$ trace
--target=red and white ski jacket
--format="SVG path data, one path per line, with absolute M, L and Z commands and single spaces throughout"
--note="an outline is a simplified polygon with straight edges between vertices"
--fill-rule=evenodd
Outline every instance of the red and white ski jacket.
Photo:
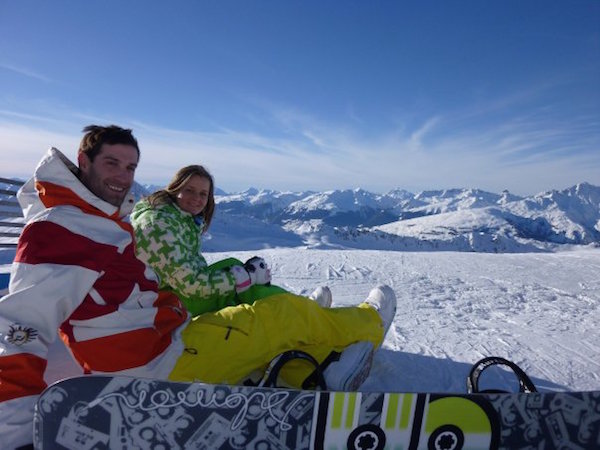
M 77 169 L 59 150 L 50 149 L 39 164 L 33 177 L 20 190 L 18 196 L 26 220 L 12 268 L 8 295 L 0 299 L 0 440 L 4 449 L 32 442 L 32 409 L 37 396 L 45 387 L 44 375 L 48 347 L 59 334 L 85 372 L 111 372 L 166 379 L 184 348 L 179 334 L 188 317 L 178 298 L 169 293 L 159 293 L 156 274 L 135 256 L 133 234 L 130 224 L 122 220 L 133 208 L 133 196 L 128 196 L 120 209 L 96 197 L 76 177 Z

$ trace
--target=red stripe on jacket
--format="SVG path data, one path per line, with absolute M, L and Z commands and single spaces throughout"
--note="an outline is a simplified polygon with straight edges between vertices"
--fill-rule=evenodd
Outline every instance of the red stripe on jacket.
M 68 337 L 61 333 L 61 337 L 70 348 L 75 358 L 88 374 L 92 371 L 113 372 L 139 367 L 145 365 L 165 350 L 171 343 L 171 333 L 161 335 L 157 331 L 150 328 L 146 328 L 80 342 L 69 342 Z
M 45 263 L 80 266 L 91 270 L 98 271 L 102 270 L 107 260 L 113 259 L 116 254 L 116 246 L 103 244 L 81 235 L 74 233 L 60 225 L 47 221 L 29 223 L 24 229 L 19 239 L 19 243 L 14 261 L 19 263 L 38 264 Z M 60 246 L 60 251 L 57 251 L 57 246 Z
M 2 376 L 0 379 L 0 402 L 26 396 L 39 394 L 46 386 L 43 376 L 47 363 L 46 359 L 27 353 L 18 354 L 0 357 L 0 365 L 2 368 Z
M 84 341 L 76 341 L 73 335 L 73 327 L 66 320 L 60 328 L 60 337 L 71 350 L 75 358 L 86 372 L 96 371 L 109 372 L 124 370 L 145 365 L 159 355 L 170 345 L 172 340 L 171 332 L 186 320 L 187 314 L 178 298 L 172 292 L 162 291 L 154 305 L 160 305 L 154 318 L 154 328 L 142 328 L 121 333 Z

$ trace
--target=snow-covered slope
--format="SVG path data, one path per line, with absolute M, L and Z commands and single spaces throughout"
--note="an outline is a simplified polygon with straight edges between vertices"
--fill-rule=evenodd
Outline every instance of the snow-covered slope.
M 393 325 L 375 359 L 371 374 L 361 391 L 408 391 L 465 392 L 465 380 L 472 363 L 485 356 L 496 355 L 511 359 L 523 368 L 541 390 L 600 390 L 600 250 L 584 250 L 542 254 L 493 254 L 454 252 L 402 252 L 349 250 L 269 249 L 258 252 L 272 265 L 274 282 L 298 294 L 309 294 L 317 285 L 328 284 L 332 289 L 335 307 L 357 303 L 365 298 L 372 286 L 382 282 L 391 285 L 398 296 L 398 309 Z M 58 340 L 53 346 L 47 379 L 51 380 L 79 372 Z M 495 369 L 481 379 L 483 388 L 515 389 L 514 378 L 507 372 Z M 227 252 L 206 254 L 210 262 L 230 256 L 246 259 L 256 252 Z
M 203 248 L 212 251 L 230 251 L 242 249 L 247 250 L 257 250 L 276 247 L 296 247 L 304 245 L 304 241 L 298 234 L 288 231 L 277 225 L 266 223 L 248 215 L 226 214 L 217 209 L 210 229 L 203 237 Z

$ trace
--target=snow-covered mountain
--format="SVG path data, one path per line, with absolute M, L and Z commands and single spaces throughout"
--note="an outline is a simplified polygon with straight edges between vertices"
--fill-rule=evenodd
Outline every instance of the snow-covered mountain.
M 419 251 L 529 252 L 552 251 L 574 245 L 600 246 L 600 187 L 584 182 L 564 190 L 554 190 L 523 198 L 506 191 L 496 194 L 477 189 L 457 189 L 424 191 L 416 194 L 398 188 L 385 194 L 372 193 L 363 189 L 297 192 L 249 189 L 239 193 L 228 193 L 216 189 L 216 212 L 210 229 L 204 240 L 204 250 L 211 251 L 251 250 L 276 247 L 293 247 Z M 156 190 L 160 186 L 135 184 L 133 191 L 138 199 Z
M 460 189 L 425 191 L 415 194 L 398 189 L 383 195 L 369 192 L 362 189 L 319 192 L 285 192 L 250 189 L 243 193 L 217 195 L 217 210 L 210 234 L 218 239 L 205 240 L 207 250 L 220 251 L 240 249 L 227 241 L 240 245 L 240 237 L 253 237 L 243 249 L 249 250 L 277 246 L 304 246 L 320 248 L 347 248 L 393 250 L 446 250 L 494 252 L 550 251 L 565 245 L 600 245 L 600 187 L 582 183 L 564 190 L 541 193 L 531 197 L 523 198 L 505 191 L 499 194 L 473 189 Z M 277 243 L 270 239 L 276 236 Z

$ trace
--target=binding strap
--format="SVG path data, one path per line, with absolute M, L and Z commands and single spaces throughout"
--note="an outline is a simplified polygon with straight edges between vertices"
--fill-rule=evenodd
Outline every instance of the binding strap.
M 276 384 L 277 378 L 282 367 L 288 362 L 294 359 L 301 359 L 306 360 L 315 366 L 315 370 L 311 375 L 315 374 L 316 380 L 316 385 L 323 390 L 327 390 L 326 383 L 320 366 L 317 360 L 312 355 L 300 350 L 289 350 L 278 355 L 272 359 L 266 369 L 263 377 L 258 384 L 259 387 L 277 387 Z
M 473 365 L 467 378 L 467 393 L 502 393 L 507 391 L 493 389 L 479 390 L 479 378 L 482 372 L 489 367 L 495 365 L 503 365 L 509 367 L 516 376 L 519 382 L 519 391 L 523 393 L 528 393 L 537 392 L 537 389 L 531 380 L 521 368 L 511 361 L 501 357 L 492 356 L 481 359 Z
M 324 375 L 325 370 L 330 364 L 339 360 L 342 353 L 334 351 L 331 351 L 329 354 L 302 383 L 302 389 L 312 389 L 319 384 L 318 379 L 319 371 Z

